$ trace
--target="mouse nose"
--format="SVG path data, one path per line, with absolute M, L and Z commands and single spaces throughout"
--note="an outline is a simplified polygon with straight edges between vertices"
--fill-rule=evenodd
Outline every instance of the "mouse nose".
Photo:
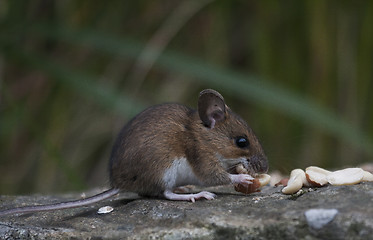
M 269 167 L 267 157 L 263 155 L 256 155 L 248 159 L 249 164 L 254 172 L 257 173 L 265 173 L 267 172 Z

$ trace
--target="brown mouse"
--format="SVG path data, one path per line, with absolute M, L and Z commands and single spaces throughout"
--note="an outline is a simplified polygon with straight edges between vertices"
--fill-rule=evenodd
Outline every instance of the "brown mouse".
M 142 196 L 161 197 L 171 200 L 184 200 L 193 202 L 197 199 L 214 199 L 215 194 L 205 191 L 194 194 L 185 194 L 173 193 L 176 188 L 186 185 L 212 186 L 230 184 L 251 184 L 253 174 L 267 172 L 268 166 L 267 159 L 257 138 L 246 122 L 226 105 L 223 97 L 216 90 L 206 89 L 200 93 L 198 101 L 198 111 L 179 104 L 162 104 L 150 107 L 137 115 L 122 129 L 113 147 L 110 159 L 109 166 L 111 189 L 86 199 L 47 205 L 33 206 L 18 208 L 0 211 L 0 216 L 9 214 L 44 211 L 84 206 L 111 197 L 122 191 L 135 192 Z M 250 174 L 237 174 L 236 169 L 237 164 L 243 164 Z

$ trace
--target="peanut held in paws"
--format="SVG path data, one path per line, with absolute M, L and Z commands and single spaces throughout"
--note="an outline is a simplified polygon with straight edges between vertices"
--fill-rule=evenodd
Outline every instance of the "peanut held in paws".
M 246 194 L 247 194 L 260 191 L 259 189 L 261 186 L 259 181 L 256 177 L 253 181 L 252 179 L 252 184 L 245 185 L 243 184 L 235 184 L 234 189 L 236 190 L 234 191 L 240 192 Z
M 267 174 L 260 174 L 256 176 L 254 180 L 252 180 L 252 184 L 247 184 L 249 185 L 243 184 L 236 184 L 234 187 L 237 192 L 241 192 L 242 193 L 247 194 L 260 191 L 259 189 L 263 186 L 267 185 L 269 182 L 271 177 Z M 242 174 L 246 174 L 248 173 L 246 169 L 244 168 L 242 164 L 239 164 L 236 168 L 237 173 Z

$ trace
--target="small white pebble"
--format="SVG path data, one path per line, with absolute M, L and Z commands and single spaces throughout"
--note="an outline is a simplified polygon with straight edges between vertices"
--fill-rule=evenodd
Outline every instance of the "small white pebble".
M 305 216 L 308 224 L 311 228 L 318 229 L 320 229 L 326 225 L 333 220 L 338 213 L 338 210 L 336 209 L 310 209 L 305 212 Z
M 104 214 L 112 212 L 114 209 L 113 207 L 109 206 L 104 206 L 106 207 L 102 207 L 96 212 L 99 214 Z
M 299 196 L 305 193 L 305 190 L 301 189 L 297 192 L 296 193 L 295 195 Z

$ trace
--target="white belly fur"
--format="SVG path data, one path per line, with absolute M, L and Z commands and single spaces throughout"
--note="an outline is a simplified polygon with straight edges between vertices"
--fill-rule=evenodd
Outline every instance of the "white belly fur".
M 175 188 L 176 187 L 188 185 L 201 185 L 201 183 L 194 173 L 189 163 L 185 157 L 181 157 L 183 158 L 176 158 L 173 162 L 173 163 L 165 172 L 163 178 L 166 188 L 171 190 Z

